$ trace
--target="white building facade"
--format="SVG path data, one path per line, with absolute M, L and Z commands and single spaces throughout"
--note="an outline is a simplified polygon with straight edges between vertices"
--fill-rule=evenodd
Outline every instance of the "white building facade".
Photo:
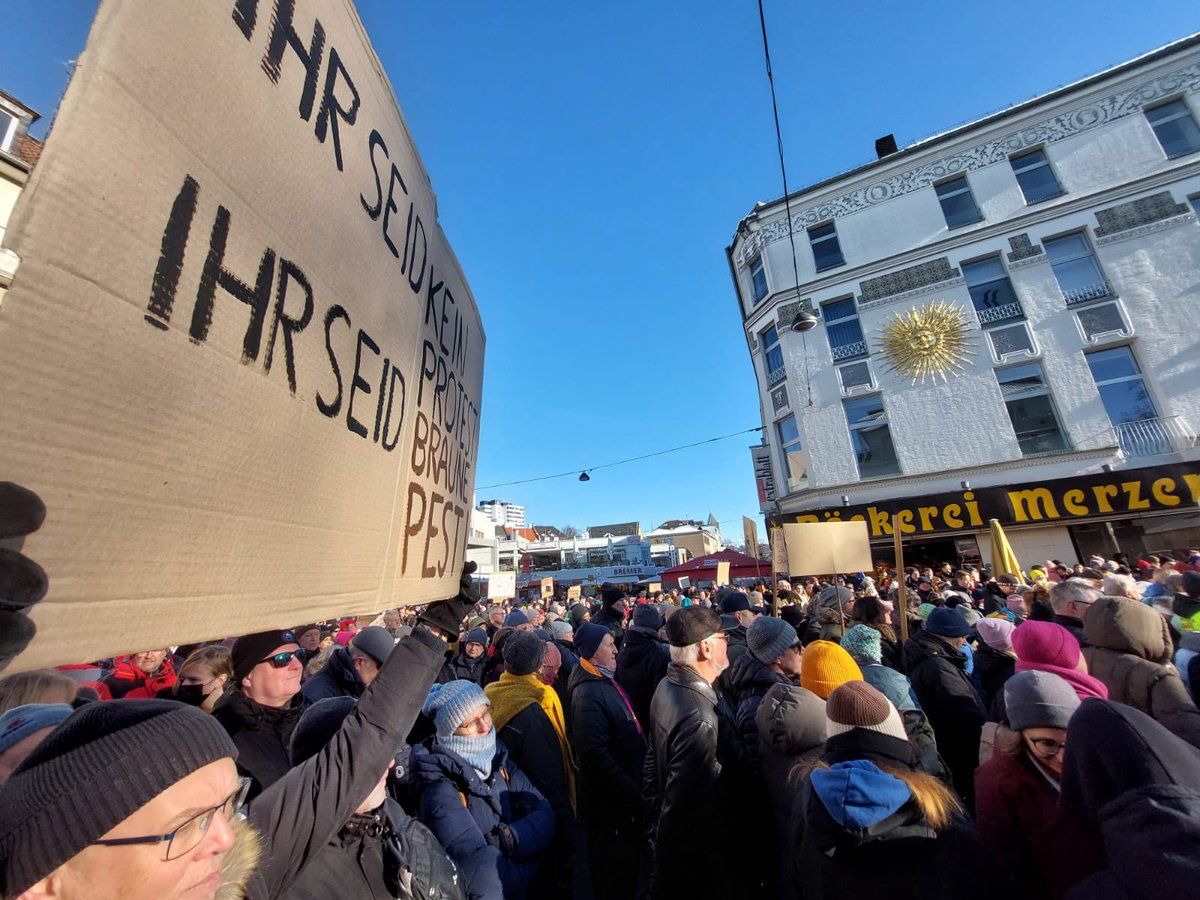
M 525 506 L 513 504 L 503 500 L 493 499 L 479 502 L 478 508 L 488 516 L 494 524 L 509 528 L 525 528 Z
M 728 253 L 759 388 L 765 443 L 752 451 L 763 510 L 771 522 L 864 518 L 884 560 L 897 526 L 919 560 L 990 559 L 987 519 L 1002 521 L 1022 562 L 1187 547 L 1200 543 L 1200 457 L 1194 432 L 1200 422 L 1200 44 L 1200 34 L 1043 96 L 923 141 L 788 197 L 800 282 L 796 283 L 784 200 L 758 205 L 739 225 Z M 898 315 L 924 313 L 941 301 L 959 309 L 969 355 L 949 380 L 917 380 L 886 365 L 881 351 Z M 792 330 L 802 312 L 819 320 L 808 332 Z

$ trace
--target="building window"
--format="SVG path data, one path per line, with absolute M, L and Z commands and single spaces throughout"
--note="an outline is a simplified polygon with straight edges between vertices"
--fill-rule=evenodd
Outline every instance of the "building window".
M 1200 194 L 1189 198 L 1189 202 L 1195 215 L 1200 219 Z
M 17 118 L 6 112 L 0 109 L 0 149 L 7 152 L 10 151 L 11 140 L 16 130 Z
M 837 235 L 835 223 L 830 223 L 808 229 L 808 234 L 814 258 L 815 268 L 817 272 L 845 264 L 845 260 L 841 250 Z
M 1035 362 L 997 370 L 996 375 L 1014 431 L 1023 454 L 1027 455 L 1065 450 L 1067 445 L 1058 420 L 1041 365 Z
M 962 264 L 961 268 L 981 326 L 1010 321 L 1023 318 L 1023 311 L 999 255 L 974 262 Z
M 1088 364 L 1110 420 L 1115 425 L 1158 418 L 1157 411 L 1146 387 L 1144 379 L 1130 346 L 1121 346 L 1085 353 Z
M 881 395 L 873 395 L 843 401 L 845 413 L 861 479 L 866 478 L 900 474 L 900 469 L 888 425 L 886 412 Z
M 1146 110 L 1145 114 L 1167 158 L 1177 158 L 1200 150 L 1200 129 L 1185 102 L 1181 98 Z
M 1077 233 L 1042 241 L 1043 245 L 1057 280 L 1068 305 L 1092 301 L 1110 296 L 1111 290 L 1102 272 L 1086 237 L 1083 233 Z
M 799 430 L 794 416 L 789 416 L 776 423 L 782 457 L 783 467 L 787 477 L 789 492 L 799 490 L 807 486 L 807 455 L 802 452 Z
M 765 268 L 761 254 L 751 259 L 749 270 L 754 304 L 759 302 L 768 294 L 768 288 Z
M 785 378 L 784 361 L 776 325 L 772 325 L 760 334 L 760 338 L 763 350 L 768 383 L 773 384 Z
M 867 348 L 852 297 L 843 300 L 826 303 L 821 307 L 827 338 L 834 362 L 840 362 L 868 355 Z
M 955 228 L 980 221 L 983 217 L 976 204 L 966 177 L 961 176 L 936 186 L 936 191 L 948 228 Z
M 1011 158 L 1010 163 L 1027 204 L 1033 204 L 1059 196 L 1064 193 L 1044 151 L 1038 149 Z

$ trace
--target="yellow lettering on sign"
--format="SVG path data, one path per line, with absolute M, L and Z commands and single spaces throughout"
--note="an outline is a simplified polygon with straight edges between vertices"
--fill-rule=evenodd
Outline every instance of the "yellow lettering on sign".
M 818 516 L 810 514 L 804 515 L 797 515 L 795 521 L 798 523 L 814 523 L 820 521 Z
M 973 492 L 966 492 L 963 497 L 969 516 L 970 524 L 974 526 L 982 526 L 983 522 L 980 516 L 979 511 L 978 504 L 975 500 L 975 496 Z
M 1084 503 L 1085 495 L 1083 491 L 1079 489 L 1071 489 L 1064 493 L 1062 499 L 1063 506 L 1068 514 L 1080 516 L 1086 515 L 1090 512 Z
M 1110 499 L 1115 497 L 1119 493 L 1119 488 L 1115 485 L 1097 485 L 1092 489 L 1097 501 L 1098 511 L 1103 512 L 1113 512 L 1113 507 L 1111 506 Z
M 1187 485 L 1190 492 L 1190 500 L 1194 503 L 1200 500 L 1200 475 L 1194 474 L 1183 474 L 1184 481 Z
M 1014 521 L 1018 523 L 1029 521 L 1039 521 L 1045 519 L 1058 519 L 1059 515 L 1053 496 L 1047 488 L 1035 488 L 1026 490 L 1008 492 L 1008 499 L 1014 513 Z
M 1164 506 L 1176 506 L 1180 504 L 1180 498 L 1176 495 L 1170 492 L 1174 491 L 1176 487 L 1176 483 L 1174 479 L 1170 477 L 1162 477 L 1154 481 L 1151 487 L 1151 491 L 1155 501 Z
M 1128 510 L 1134 510 L 1149 509 L 1151 505 L 1149 499 L 1143 499 L 1141 495 L 1141 484 L 1138 480 L 1129 482 L 1123 482 L 1121 486 L 1128 498 Z
M 914 534 L 916 530 L 913 524 L 913 514 L 911 510 L 904 509 L 898 512 L 893 516 L 895 523 L 901 534 Z
M 920 519 L 922 531 L 930 531 L 935 530 L 936 526 L 931 522 L 931 518 L 938 514 L 938 507 L 935 506 L 919 507 L 918 512 Z
M 872 506 L 867 509 L 871 529 L 873 536 L 888 535 L 892 535 L 893 531 L 889 516 L 887 512 L 878 510 L 876 507 Z
M 942 513 L 942 518 L 948 526 L 955 528 L 964 528 L 964 523 L 960 516 L 961 514 L 961 508 L 959 504 L 952 503 L 945 506 Z

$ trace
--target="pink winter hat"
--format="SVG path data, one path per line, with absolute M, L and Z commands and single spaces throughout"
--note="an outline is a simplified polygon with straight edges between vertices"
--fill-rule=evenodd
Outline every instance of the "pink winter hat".
M 1091 697 L 1107 699 L 1109 693 L 1106 684 L 1087 673 L 1086 663 L 1083 659 L 1079 644 L 1069 631 L 1056 623 L 1041 621 L 1026 621 L 1015 629 L 1011 637 L 1012 646 L 1017 655 L 1016 671 L 1042 671 L 1057 675 L 1070 683 L 1081 700 Z
M 1003 652 L 1012 650 L 1012 639 L 1016 626 L 1006 619 L 992 618 L 983 618 L 977 622 L 975 626 L 981 639 L 992 649 Z

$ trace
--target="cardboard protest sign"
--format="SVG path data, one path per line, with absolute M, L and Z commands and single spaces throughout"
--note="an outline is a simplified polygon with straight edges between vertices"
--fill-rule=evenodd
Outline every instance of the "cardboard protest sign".
M 730 565 L 727 560 L 718 561 L 714 580 L 715 586 L 728 585 L 730 576 Z
M 687 576 L 682 576 L 678 578 L 678 585 L 681 590 L 686 590 L 690 588 L 691 584 L 690 578 Z
M 475 301 L 437 219 L 436 198 L 386 77 L 350 0 L 154 4 L 105 0 L 6 238 L 23 261 L 0 311 L 3 476 L 37 493 L 48 507 L 45 522 L 23 549 L 49 573 L 50 593 L 30 612 L 39 632 L 10 671 L 70 662 L 439 599 L 456 593 L 465 550 L 475 471 L 485 338 Z
M 772 568 L 777 577 L 790 571 L 786 544 L 781 527 L 771 527 L 770 532 L 770 543 L 772 555 Z
M 579 601 L 581 594 L 581 588 L 579 585 L 569 586 L 567 592 L 567 599 L 570 601 Z
M 865 571 L 871 571 L 873 565 L 866 523 L 861 521 L 785 524 L 782 528 L 791 575 L 818 575 Z
M 494 572 L 489 576 L 487 596 L 489 600 L 501 600 L 516 597 L 516 577 L 515 572 Z
M 651 595 L 662 592 L 662 586 L 661 582 L 651 582 L 646 584 L 645 588 L 647 595 Z
M 757 522 L 747 517 L 743 516 L 743 526 L 745 545 L 745 553 L 757 559 L 758 555 Z
M 552 598 L 554 594 L 554 581 L 553 577 L 547 577 L 540 580 L 540 594 L 541 598 Z

